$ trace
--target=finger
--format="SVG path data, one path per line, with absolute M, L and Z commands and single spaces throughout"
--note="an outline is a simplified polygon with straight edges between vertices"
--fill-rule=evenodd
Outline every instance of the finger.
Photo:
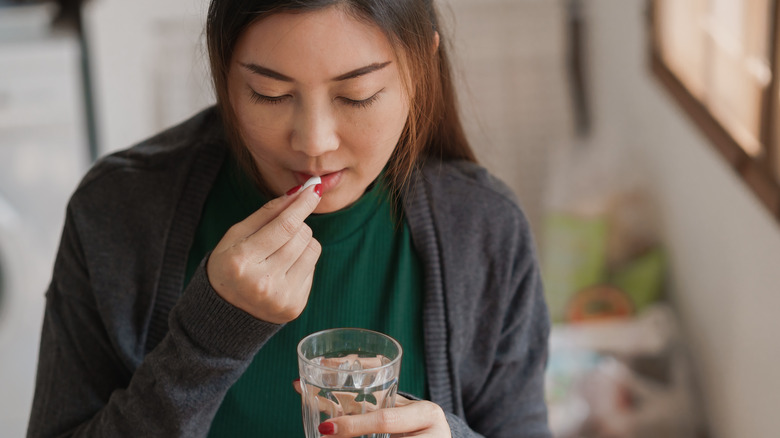
M 322 430 L 333 431 L 327 435 L 341 437 L 351 437 L 369 434 L 386 433 L 408 433 L 431 428 L 443 414 L 440 408 L 432 402 L 422 401 L 399 407 L 382 409 L 369 413 L 360 415 L 344 416 L 331 419 L 320 425 Z
M 254 233 L 247 237 L 246 243 L 258 248 L 263 248 L 263 253 L 260 258 L 260 260 L 275 252 L 290 240 L 298 231 L 303 224 L 305 219 L 312 213 L 317 206 L 321 198 L 315 192 L 313 187 L 310 187 L 295 196 L 291 203 L 274 218 L 264 226 Z
M 297 312 L 293 317 L 293 319 L 298 317 L 304 310 L 309 298 L 313 281 L 314 269 L 312 265 L 311 272 L 299 283 L 290 282 L 288 290 L 289 299 L 298 303 L 303 303 L 303 306 L 297 307 Z
M 293 387 L 298 394 L 302 394 L 302 391 L 300 379 L 297 379 L 293 381 Z
M 320 396 L 315 396 L 318 406 L 319 411 L 326 413 L 328 417 L 335 417 L 343 414 L 340 410 L 339 406 L 332 401 Z M 293 386 L 296 391 L 299 394 L 303 396 L 303 391 L 300 379 L 293 380 Z M 310 385 L 312 391 L 318 392 L 319 388 Z
M 297 193 L 292 195 L 286 195 L 273 199 L 265 204 L 242 221 L 237 223 L 230 228 L 225 235 L 226 240 L 232 243 L 240 241 L 254 233 L 275 218 L 297 198 Z
M 415 402 L 399 394 L 396 395 L 396 399 L 395 406 L 398 407 L 402 407 Z
M 303 280 L 313 274 L 317 262 L 321 254 L 322 250 L 321 244 L 315 239 L 311 238 L 299 256 L 286 272 L 286 277 L 289 279 L 299 278 Z
M 305 277 L 301 285 L 298 290 L 305 291 L 306 291 L 307 294 L 306 299 L 308 303 L 308 294 L 310 294 L 311 289 L 313 281 L 314 271 L 313 269 L 308 275 L 309 276 Z
M 277 272 L 287 273 L 290 269 L 298 260 L 307 248 L 313 238 L 313 234 L 311 229 L 307 224 L 303 223 L 296 234 L 280 248 L 275 252 L 267 257 L 266 261 L 270 270 Z

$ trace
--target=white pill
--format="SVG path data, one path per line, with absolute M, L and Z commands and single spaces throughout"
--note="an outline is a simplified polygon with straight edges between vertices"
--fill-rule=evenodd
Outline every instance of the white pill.
M 313 176 L 305 182 L 300 191 L 302 191 L 309 187 L 313 185 L 320 184 L 322 179 L 318 176 Z

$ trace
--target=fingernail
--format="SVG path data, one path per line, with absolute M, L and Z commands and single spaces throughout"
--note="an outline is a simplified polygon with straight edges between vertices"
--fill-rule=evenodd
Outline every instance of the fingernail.
M 323 422 L 318 426 L 318 430 L 320 434 L 327 435 L 332 435 L 336 433 L 336 428 L 334 423 L 328 422 Z
M 294 379 L 293 383 L 301 381 L 300 380 L 300 378 L 295 378 L 297 379 Z
M 322 197 L 322 184 L 317 184 L 316 186 L 315 184 L 314 192 L 320 197 Z
M 287 192 L 286 195 L 289 196 L 296 193 L 302 186 L 300 185 L 298 185 L 294 187 Z

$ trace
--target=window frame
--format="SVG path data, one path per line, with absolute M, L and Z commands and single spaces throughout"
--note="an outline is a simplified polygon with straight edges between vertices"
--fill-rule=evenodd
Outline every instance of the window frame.
M 658 0 L 648 0 L 647 10 L 649 37 L 650 69 L 655 77 L 709 140 L 711 144 L 769 211 L 775 220 L 780 224 L 780 141 L 780 99 L 778 95 L 780 68 L 778 55 L 780 35 L 780 8 L 777 0 L 771 2 L 772 11 L 769 35 L 773 36 L 769 44 L 771 79 L 761 98 L 761 120 L 760 141 L 766 152 L 760 157 L 751 157 L 702 102 L 692 94 L 665 62 L 660 52 L 659 25 L 657 18 Z M 773 166 L 778 168 L 773 172 Z

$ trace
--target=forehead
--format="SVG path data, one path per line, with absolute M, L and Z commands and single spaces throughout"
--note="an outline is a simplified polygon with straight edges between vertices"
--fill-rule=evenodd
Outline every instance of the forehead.
M 332 78 L 344 73 L 370 64 L 396 60 L 392 45 L 379 27 L 365 20 L 360 20 L 338 7 L 332 6 L 318 10 L 300 13 L 277 13 L 251 24 L 238 40 L 235 48 L 233 62 L 254 63 L 287 75 L 301 82 L 320 81 L 324 78 Z M 395 61 L 390 67 L 398 65 Z

